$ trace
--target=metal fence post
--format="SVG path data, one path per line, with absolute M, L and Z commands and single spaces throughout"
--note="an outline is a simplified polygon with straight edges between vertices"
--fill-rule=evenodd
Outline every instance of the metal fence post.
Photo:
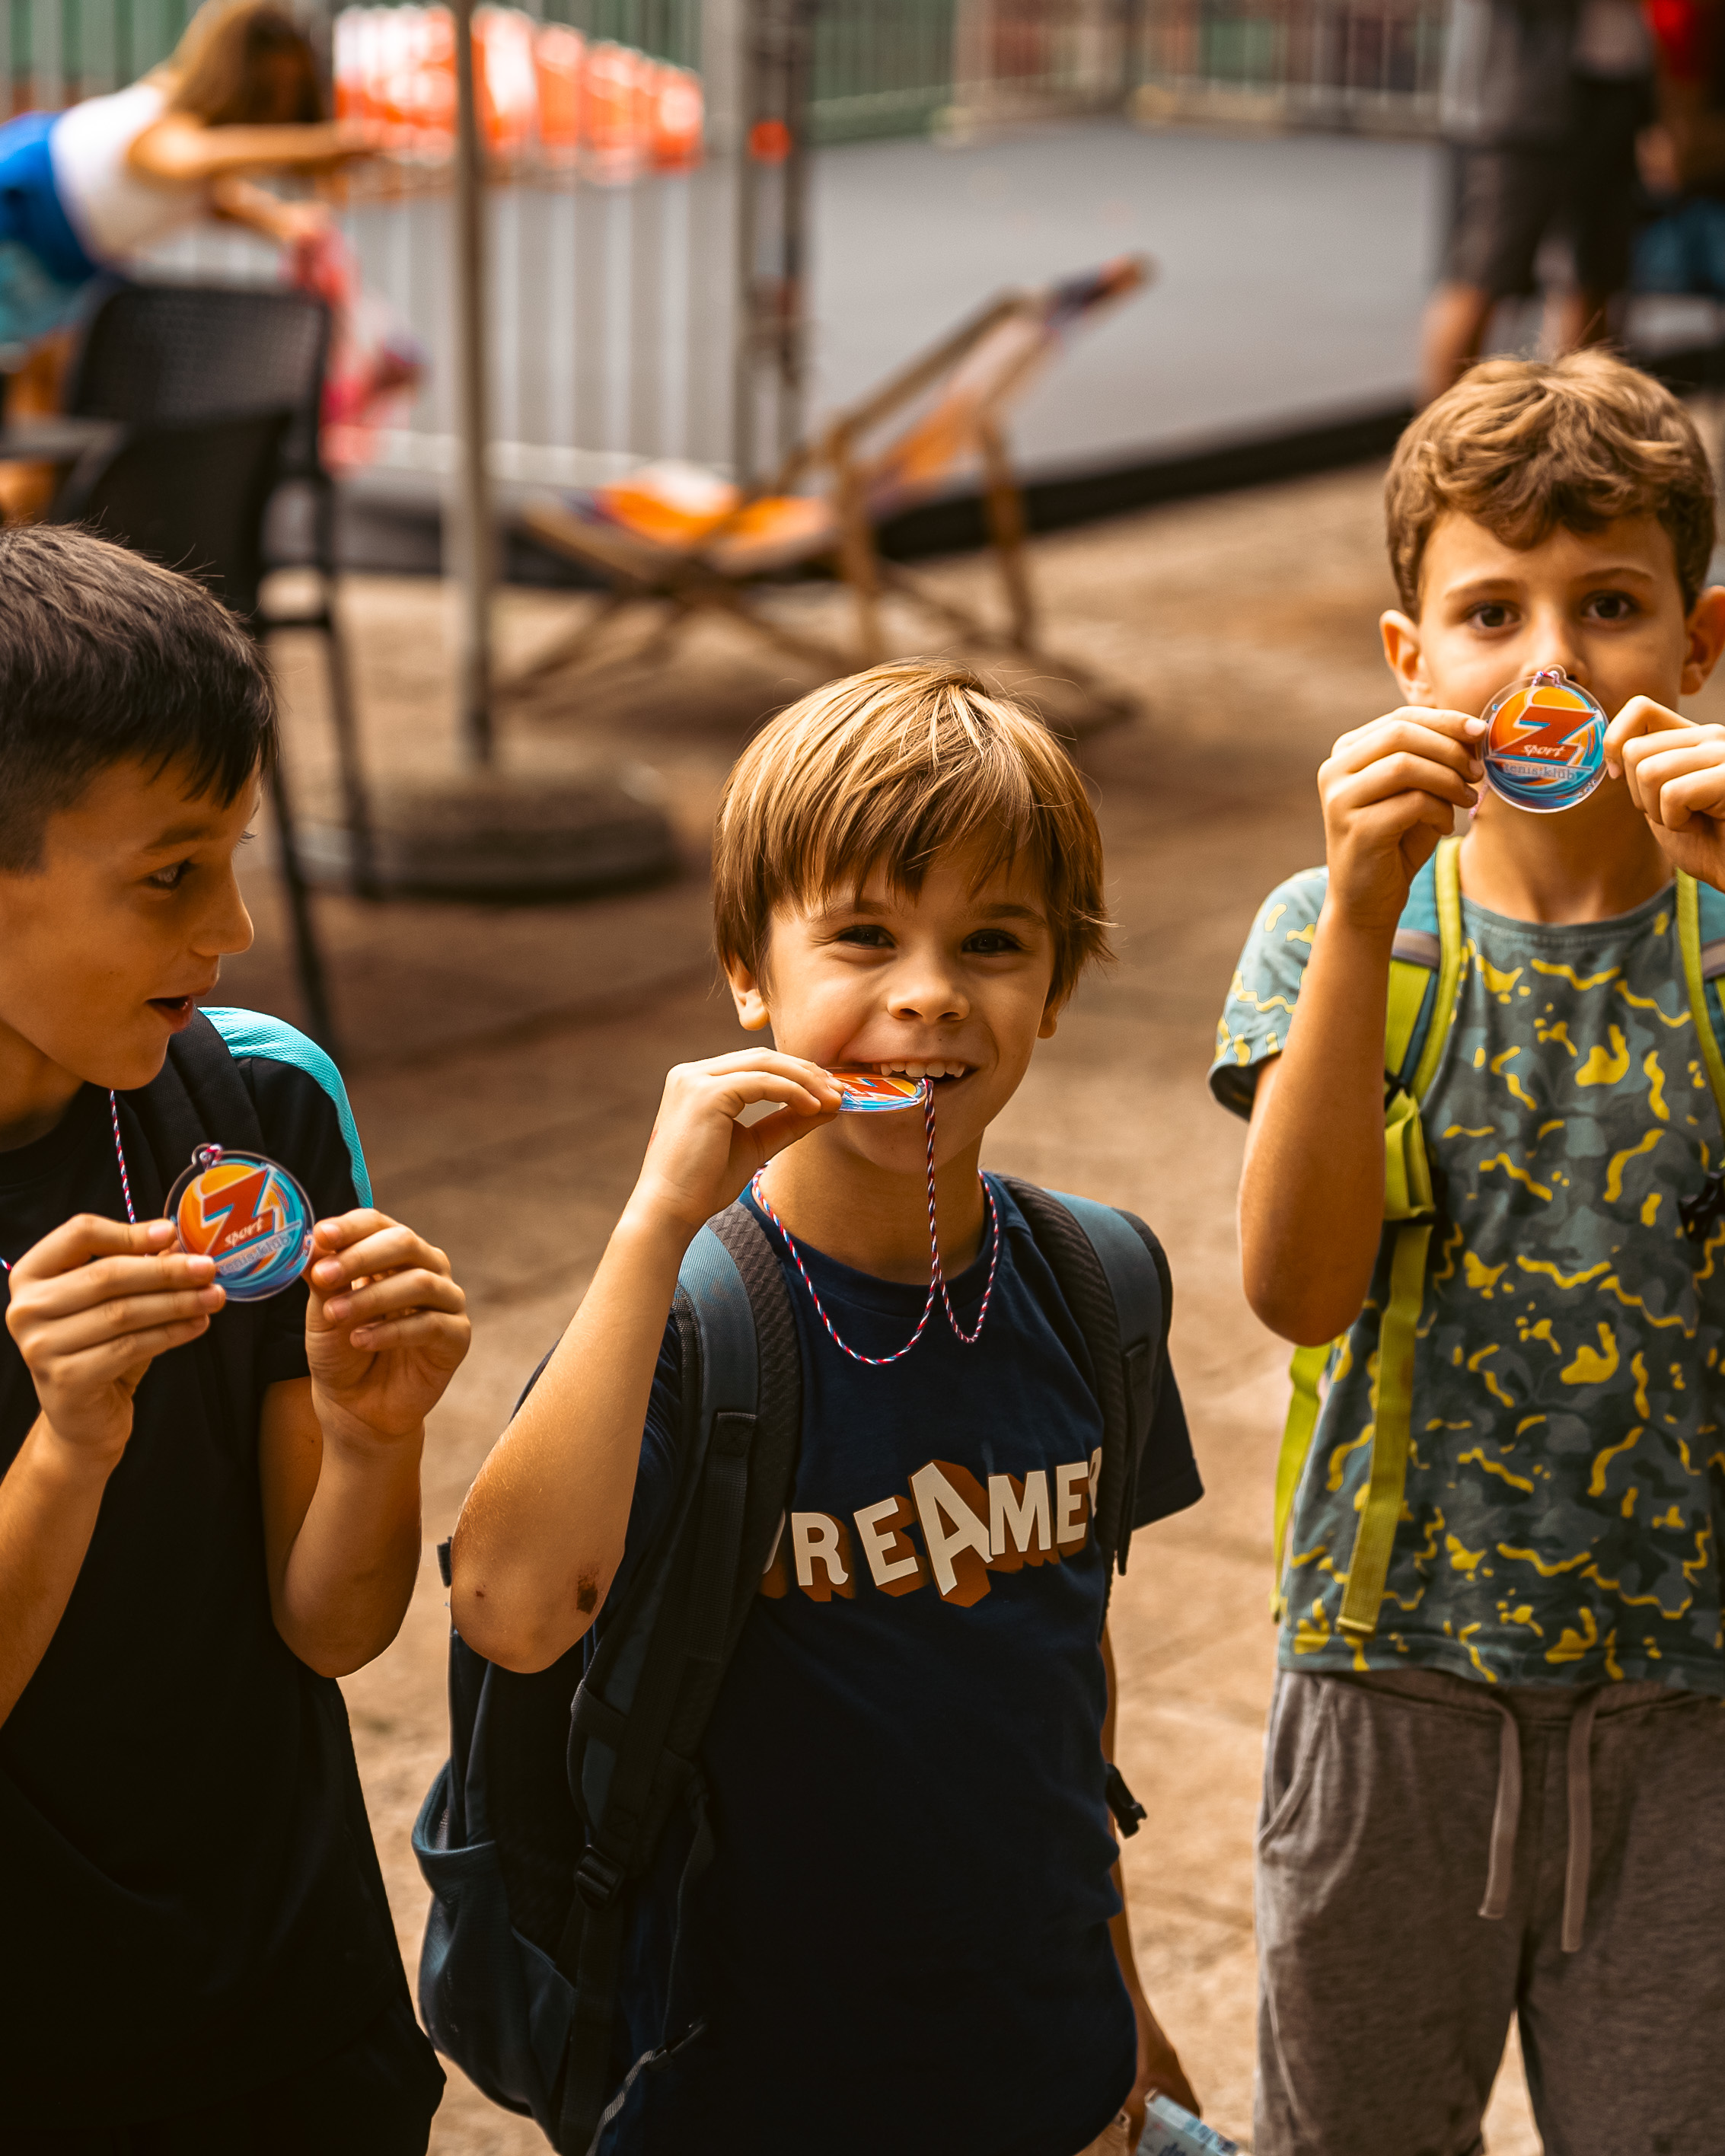
M 782 460 L 800 436 L 805 385 L 808 153 L 814 0 L 745 0 L 742 18 L 744 67 L 738 213 L 738 311 L 733 456 L 738 480 L 747 485 L 762 478 L 762 393 L 771 397 L 773 453 Z
M 491 599 L 495 573 L 495 543 L 488 465 L 489 418 L 485 236 L 485 192 L 483 149 L 478 121 L 472 27 L 473 0 L 454 0 L 458 113 L 455 163 L 454 306 L 455 314 L 458 457 L 452 548 L 459 595 L 458 688 L 459 716 L 470 761 L 487 765 L 494 755 L 491 716 Z

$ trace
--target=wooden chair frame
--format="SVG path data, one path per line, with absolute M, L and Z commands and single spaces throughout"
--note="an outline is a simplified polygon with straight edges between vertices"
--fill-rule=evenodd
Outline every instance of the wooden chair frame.
M 995 330 L 1016 316 L 1043 321 L 1044 295 L 1014 291 L 998 296 L 795 450 L 768 484 L 752 490 L 703 539 L 700 553 L 660 545 L 619 526 L 588 521 L 552 503 L 529 506 L 523 521 L 542 542 L 598 574 L 608 588 L 597 608 L 502 685 L 504 694 L 531 697 L 559 678 L 659 661 L 687 624 L 703 613 L 724 613 L 779 652 L 831 674 L 857 670 L 885 657 L 880 604 L 887 594 L 909 601 L 973 646 L 1045 665 L 1081 686 L 1107 718 L 1127 716 L 1134 700 L 1075 659 L 1052 656 L 1042 648 L 1025 548 L 1027 515 L 1003 423 L 1003 411 L 1045 355 L 1036 341 L 989 386 L 969 421 L 983 465 L 982 499 L 989 548 L 997 567 L 1007 619 L 1004 629 L 933 589 L 928 579 L 880 555 L 869 494 L 874 469 L 861 450 L 865 440 L 958 368 Z M 817 472 L 829 475 L 838 529 L 832 547 L 809 552 L 811 561 L 828 552 L 855 601 L 855 642 L 850 647 L 793 632 L 751 604 L 752 591 L 780 580 L 778 571 L 721 569 L 709 556 L 757 501 L 791 491 Z M 646 637 L 631 647 L 606 649 L 614 627 L 624 614 L 650 607 L 658 617 Z

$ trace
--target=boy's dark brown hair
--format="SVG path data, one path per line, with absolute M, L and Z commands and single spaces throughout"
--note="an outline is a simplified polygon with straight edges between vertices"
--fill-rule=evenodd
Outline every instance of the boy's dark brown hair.
M 778 716 L 757 735 L 730 773 L 720 808 L 713 862 L 715 935 L 719 957 L 761 975 L 774 907 L 809 904 L 838 891 L 858 889 L 878 869 L 894 888 L 915 896 L 937 853 L 978 844 L 978 880 L 1021 858 L 1039 879 L 1055 948 L 1050 1004 L 1064 1003 L 1086 966 L 1109 953 L 1100 830 L 1080 775 L 1058 742 L 1039 721 L 957 665 L 910 662 L 881 665 L 823 686 Z
M 1389 550 L 1403 608 L 1418 616 L 1423 556 L 1438 521 L 1450 512 L 1473 520 L 1512 547 L 1532 547 L 1558 528 L 1589 533 L 1624 516 L 1656 516 L 1671 539 L 1686 613 L 1702 589 L 1715 540 L 1715 489 L 1708 459 L 1690 413 L 1672 393 L 1648 376 L 1606 352 L 1587 350 L 1551 362 L 1497 358 L 1478 364 L 1418 416 L 1400 438 L 1385 485 Z
M 110 542 L 74 528 L 18 525 L 0 529 L 0 873 L 28 874 L 40 867 L 44 824 L 51 814 L 71 807 L 102 769 L 131 760 L 153 774 L 174 765 L 182 770 L 189 798 L 208 793 L 230 803 L 273 752 L 275 720 L 271 679 L 254 641 L 232 614 L 198 583 Z

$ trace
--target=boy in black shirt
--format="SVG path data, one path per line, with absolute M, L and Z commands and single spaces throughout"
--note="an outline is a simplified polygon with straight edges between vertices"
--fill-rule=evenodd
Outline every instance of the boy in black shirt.
M 442 2076 L 413 2017 L 361 1799 L 337 1678 L 374 1658 L 399 1628 L 419 1557 L 418 1467 L 424 1419 L 467 1350 L 464 1299 L 443 1254 L 375 1209 L 341 1078 L 321 1050 L 273 1019 L 195 1007 L 252 932 L 233 874 L 275 724 L 267 675 L 244 632 L 197 585 L 85 534 L 0 531 L 0 1844 L 7 1851 L 5 1952 L 0 1961 L 0 2143 L 11 2156 L 413 2155 L 424 2149 Z M 226 1308 L 211 1259 L 182 1255 L 161 1210 L 174 1172 L 161 1134 L 225 1096 L 228 1114 L 305 1186 L 319 1219 L 307 1280 L 264 1303 Z M 210 1142 L 245 1147 L 246 1132 L 204 1126 Z

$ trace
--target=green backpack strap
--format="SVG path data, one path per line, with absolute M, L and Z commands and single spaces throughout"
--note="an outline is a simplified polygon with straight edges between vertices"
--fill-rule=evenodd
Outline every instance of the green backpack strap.
M 1390 1291 L 1380 1327 L 1369 1476 L 1348 1577 L 1339 1627 L 1352 1636 L 1368 1636 L 1375 1629 L 1404 1493 L 1411 1424 L 1413 1362 L 1435 1202 L 1419 1105 L 1440 1067 L 1453 1020 L 1463 955 L 1457 838 L 1440 840 L 1432 864 L 1437 933 L 1404 926 L 1390 963 L 1384 1065 L 1395 1087 L 1386 1106 L 1384 1219 L 1399 1226 L 1391 1261 Z M 1340 1341 L 1296 1349 L 1290 1367 L 1293 1390 L 1278 1460 L 1275 1496 L 1273 1614 L 1279 1622 L 1287 1606 L 1283 1582 L 1288 1527 L 1321 1411 L 1320 1386 Z M 1436 970 L 1430 1017 L 1411 1079 L 1404 1077 Z M 1411 901 L 1404 923 L 1417 912 Z
M 1687 998 L 1710 1089 L 1722 1125 L 1725 1128 L 1725 1059 L 1712 1020 L 1705 983 L 1711 974 L 1725 969 L 1711 963 L 1718 953 L 1717 943 L 1704 941 L 1702 916 L 1703 896 L 1696 879 L 1680 870 L 1676 876 L 1676 911 L 1680 950 Z M 1709 888 L 1707 896 L 1712 911 L 1725 904 Z

